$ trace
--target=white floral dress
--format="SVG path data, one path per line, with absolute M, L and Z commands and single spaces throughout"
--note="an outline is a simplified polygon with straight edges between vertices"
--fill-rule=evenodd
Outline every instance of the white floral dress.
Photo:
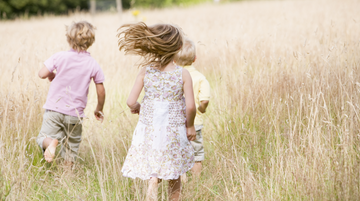
M 185 101 L 183 94 L 182 67 L 177 66 L 175 71 L 163 72 L 151 67 L 147 67 L 144 79 L 144 85 L 145 95 L 141 104 L 139 120 L 134 132 L 132 142 L 122 169 L 122 172 L 125 177 L 138 178 L 145 180 L 155 177 L 166 180 L 175 179 L 192 168 L 194 164 L 194 150 L 187 138 L 185 123 L 186 118 L 185 113 Z

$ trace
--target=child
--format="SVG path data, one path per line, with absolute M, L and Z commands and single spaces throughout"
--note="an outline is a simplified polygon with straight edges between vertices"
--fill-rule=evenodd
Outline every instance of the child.
M 65 165 L 71 166 L 76 158 L 81 140 L 83 111 L 86 106 L 89 87 L 91 79 L 95 82 L 98 98 L 98 105 L 94 112 L 96 119 L 102 122 L 103 118 L 103 109 L 105 98 L 105 90 L 103 85 L 104 79 L 104 74 L 98 63 L 94 60 L 86 50 L 92 45 L 95 40 L 94 26 L 85 21 L 71 24 L 67 29 L 66 37 L 71 49 L 68 51 L 59 52 L 53 55 L 44 62 L 44 67 L 40 70 L 38 74 L 41 79 L 48 78 L 51 83 L 45 105 L 43 106 L 46 110 L 43 117 L 43 123 L 39 134 L 36 141 L 43 151 L 46 162 L 52 162 L 55 155 L 55 151 L 59 141 L 63 144 L 60 151 L 61 157 L 65 158 Z
M 121 33 L 118 33 L 120 50 L 124 49 L 126 53 L 132 53 L 140 55 L 145 59 L 142 65 L 146 66 L 139 72 L 132 90 L 127 101 L 127 104 L 133 114 L 140 113 L 139 120 L 134 132 L 132 143 L 122 169 L 123 176 L 134 178 L 138 177 L 144 180 L 150 179 L 147 194 L 147 200 L 157 200 L 157 189 L 158 183 L 161 179 L 169 180 L 169 196 L 170 200 L 179 200 L 181 185 L 180 176 L 192 168 L 194 164 L 194 152 L 189 140 L 194 140 L 196 135 L 195 129 L 193 123 L 196 112 L 193 94 L 192 81 L 189 72 L 173 63 L 174 56 L 179 51 L 183 44 L 183 37 L 180 29 L 170 24 L 161 24 L 148 26 L 144 23 L 138 23 L 120 26 Z M 140 106 L 137 100 L 144 86 L 145 95 Z
M 210 97 L 210 87 L 209 83 L 206 79 L 205 76 L 195 69 L 192 65 L 196 58 L 196 53 L 195 44 L 190 39 L 186 38 L 184 40 L 184 45 L 181 51 L 176 55 L 175 60 L 176 64 L 182 66 L 190 72 L 191 77 L 193 81 L 193 87 L 195 100 L 197 111 L 195 121 L 196 136 L 196 140 L 190 141 L 195 151 L 195 164 L 192 169 L 192 173 L 196 176 L 200 176 L 201 171 L 202 167 L 202 162 L 204 159 L 204 151 L 202 134 L 203 122 L 202 114 L 206 112 L 206 109 L 208 105 Z M 182 179 L 186 182 L 186 174 L 184 174 Z

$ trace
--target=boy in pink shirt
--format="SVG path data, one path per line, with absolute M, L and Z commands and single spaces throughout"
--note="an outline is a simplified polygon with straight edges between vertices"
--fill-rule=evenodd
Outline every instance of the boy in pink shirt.
M 55 155 L 56 148 L 60 140 L 61 146 L 60 154 L 65 160 L 65 165 L 72 165 L 76 158 L 81 140 L 82 128 L 82 118 L 85 116 L 83 110 L 86 108 L 89 85 L 92 78 L 95 83 L 98 97 L 98 104 L 94 114 L 97 120 L 103 121 L 103 108 L 105 100 L 105 90 L 103 84 L 105 78 L 102 70 L 99 65 L 90 55 L 86 50 L 92 45 L 95 40 L 94 26 L 83 20 L 82 22 L 74 23 L 67 28 L 67 40 L 72 50 L 56 53 L 43 63 L 45 65 L 39 72 L 39 77 L 43 79 L 48 78 L 51 83 L 46 102 L 44 106 L 46 110 L 43 119 L 43 123 L 39 134 L 36 141 L 42 149 L 44 153 L 44 157 L 47 162 L 52 162 Z

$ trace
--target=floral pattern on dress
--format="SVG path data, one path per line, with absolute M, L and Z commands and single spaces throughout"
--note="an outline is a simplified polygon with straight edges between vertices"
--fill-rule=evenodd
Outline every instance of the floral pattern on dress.
M 144 180 L 154 177 L 166 180 L 175 179 L 192 168 L 194 164 L 194 150 L 187 138 L 185 124 L 186 117 L 185 112 L 185 101 L 183 94 L 182 67 L 176 67 L 175 71 L 166 72 L 162 72 L 154 68 L 147 67 L 144 79 L 144 85 L 145 95 L 141 105 L 139 121 L 134 132 L 132 143 L 123 166 L 122 171 L 124 176 L 134 178 L 140 178 Z
M 183 98 L 183 89 L 182 72 L 182 68 L 178 67 L 173 71 L 161 71 L 154 68 L 148 67 L 146 71 L 144 81 L 144 85 L 145 95 L 144 100 L 163 101 L 181 101 Z

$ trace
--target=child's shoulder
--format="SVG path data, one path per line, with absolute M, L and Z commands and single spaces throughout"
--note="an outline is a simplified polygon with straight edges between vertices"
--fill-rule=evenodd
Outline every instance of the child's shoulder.
M 65 53 L 67 52 L 63 51 L 59 51 L 59 52 L 54 53 L 46 60 L 48 61 L 52 61 L 52 63 L 55 62 L 60 62 L 66 58 Z
M 65 53 L 66 55 L 66 51 L 60 51 L 55 53 L 51 56 L 54 57 L 60 57 L 64 55 Z
M 206 78 L 204 74 L 197 70 L 196 71 L 195 73 L 199 74 L 197 75 L 204 78 Z
M 193 70 L 190 70 L 191 75 L 194 76 L 195 76 L 202 79 L 206 79 L 205 75 L 198 70 L 197 68 L 193 67 L 192 66 Z
M 60 51 L 54 54 L 55 55 L 63 56 L 74 57 L 80 57 L 84 58 L 84 56 L 90 59 L 95 60 L 91 55 L 89 52 L 85 51 L 78 52 L 78 51 L 71 49 L 67 51 Z
M 69 51 L 60 51 L 55 53 L 51 56 L 54 58 L 62 58 L 71 57 L 73 53 Z

